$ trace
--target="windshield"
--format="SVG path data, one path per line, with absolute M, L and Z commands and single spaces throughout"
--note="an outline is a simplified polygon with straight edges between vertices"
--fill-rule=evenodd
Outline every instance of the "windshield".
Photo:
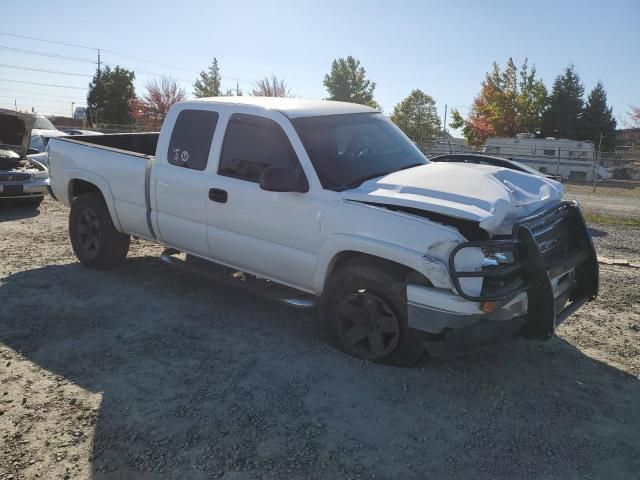
M 45 117 L 38 115 L 35 120 L 35 122 L 33 126 L 34 129 L 55 130 L 56 130 L 56 127 Z
M 29 145 L 29 149 L 36 150 L 40 152 L 44 151 L 46 142 L 42 135 L 36 135 L 35 136 L 31 136 Z
M 364 181 L 415 166 L 428 163 L 427 159 L 399 129 L 381 113 L 359 113 L 351 114 L 294 118 L 292 122 L 310 158 L 324 188 L 338 191 L 356 187 Z

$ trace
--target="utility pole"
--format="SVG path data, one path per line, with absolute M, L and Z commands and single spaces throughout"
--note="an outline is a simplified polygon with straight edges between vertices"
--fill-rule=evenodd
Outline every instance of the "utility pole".
M 237 78 L 236 81 L 236 96 L 239 96 L 239 82 Z
M 602 132 L 600 132 L 597 155 L 597 159 L 593 173 L 593 193 L 597 192 L 596 191 L 596 183 L 600 164 L 601 152 L 601 147 L 603 136 Z
M 74 108 L 75 102 L 71 102 L 71 117 L 72 121 L 74 117 Z
M 18 109 L 17 105 L 17 101 L 15 98 L 14 101 L 15 110 L 17 113 Z
M 445 104 L 444 118 L 443 129 L 443 133 L 447 133 L 446 132 L 447 123 L 446 125 L 447 118 L 447 112 L 448 106 L 449 105 Z
M 98 68 L 97 75 L 97 83 L 100 83 L 101 79 L 101 62 L 100 49 L 97 49 L 97 57 L 98 59 L 97 64 Z M 95 116 L 96 126 L 95 124 L 96 130 L 98 127 L 98 108 L 96 108 L 95 111 Z

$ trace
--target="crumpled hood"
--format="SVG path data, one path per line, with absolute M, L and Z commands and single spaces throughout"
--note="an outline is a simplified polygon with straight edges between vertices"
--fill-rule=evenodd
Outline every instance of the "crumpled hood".
M 490 233 L 507 233 L 515 221 L 530 215 L 540 209 L 549 208 L 561 201 L 563 192 L 562 185 L 558 182 L 538 176 L 500 167 L 473 164 L 439 163 L 430 163 L 424 165 L 393 173 L 380 178 L 365 182 L 358 188 L 342 192 L 344 199 L 353 201 L 403 206 L 479 222 L 479 226 Z

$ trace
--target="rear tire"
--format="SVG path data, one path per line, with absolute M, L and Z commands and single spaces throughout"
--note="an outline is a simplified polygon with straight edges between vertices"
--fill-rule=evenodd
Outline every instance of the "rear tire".
M 89 192 L 81 195 L 73 202 L 69 219 L 69 234 L 74 252 L 82 265 L 94 269 L 110 269 L 123 262 L 127 255 L 130 243 L 130 236 L 119 232 L 114 227 L 109 211 L 101 194 L 97 192 Z
M 330 278 L 320 300 L 319 310 L 321 319 L 325 326 L 329 341 L 339 349 L 355 357 L 380 363 L 404 366 L 414 366 L 424 355 L 424 351 L 419 342 L 419 333 L 409 328 L 407 318 L 406 293 L 406 272 L 403 268 L 384 261 L 361 258 L 347 262 Z

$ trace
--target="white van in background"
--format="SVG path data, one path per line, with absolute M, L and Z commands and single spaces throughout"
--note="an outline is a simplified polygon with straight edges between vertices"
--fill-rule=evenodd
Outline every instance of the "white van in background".
M 563 139 L 557 139 L 552 137 L 542 138 L 535 138 L 535 134 L 521 133 L 514 138 L 490 138 L 486 140 L 482 152 L 488 154 L 512 159 L 530 166 L 543 173 L 561 176 L 563 180 L 584 181 L 593 181 L 595 173 L 597 181 L 611 178 L 611 174 L 604 166 L 598 166 L 594 146 L 590 141 Z

